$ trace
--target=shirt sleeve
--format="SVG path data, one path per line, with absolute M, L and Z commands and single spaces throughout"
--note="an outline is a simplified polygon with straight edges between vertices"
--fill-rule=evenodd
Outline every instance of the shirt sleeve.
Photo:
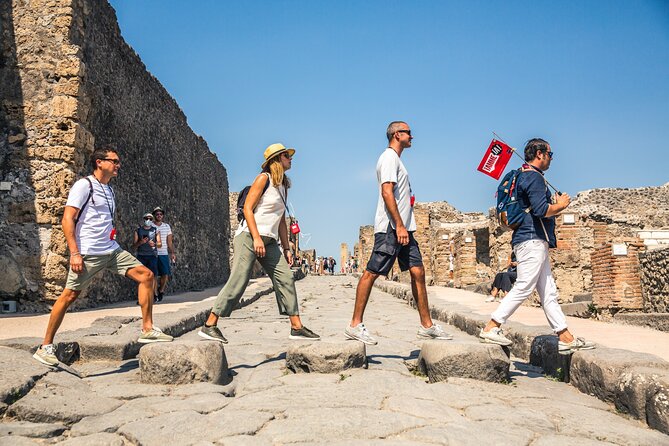
M 172 233 L 171 227 L 168 223 L 167 226 L 165 233 L 166 231 L 165 237 L 166 237 L 173 234 Z
M 398 172 L 399 168 L 398 159 L 395 157 L 389 156 L 388 151 L 380 157 L 377 169 L 377 175 L 379 183 L 381 184 L 389 182 L 397 184 L 398 180 Z
M 66 205 L 81 210 L 83 206 L 86 202 L 89 196 L 90 192 L 90 185 L 86 179 L 80 179 L 74 184 L 69 193 Z
M 542 175 L 536 172 L 528 172 L 526 175 L 526 190 L 529 203 L 531 207 L 531 214 L 537 217 L 544 217 L 550 204 L 548 201 L 547 187 Z

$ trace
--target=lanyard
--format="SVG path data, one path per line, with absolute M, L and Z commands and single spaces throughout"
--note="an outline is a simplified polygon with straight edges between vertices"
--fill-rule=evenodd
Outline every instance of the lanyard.
M 113 191 L 111 188 L 109 188 L 111 196 L 111 202 L 110 199 L 106 193 L 104 186 L 93 174 L 93 177 L 98 183 L 100 185 L 104 195 L 106 203 L 107 203 L 110 214 L 112 218 L 112 226 L 116 226 L 114 225 L 115 211 L 115 199 Z M 114 206 L 111 205 L 114 204 Z

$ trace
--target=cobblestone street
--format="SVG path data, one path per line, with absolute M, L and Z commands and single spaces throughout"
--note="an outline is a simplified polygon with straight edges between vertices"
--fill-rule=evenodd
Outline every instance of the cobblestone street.
M 451 377 L 447 382 L 427 383 L 425 377 L 411 372 L 407 365 L 417 360 L 422 342 L 416 338 L 418 315 L 403 301 L 374 288 L 364 321 L 380 344 L 367 347 L 368 369 L 350 369 L 338 374 L 294 374 L 285 367 L 285 351 L 297 341 L 288 340 L 289 320 L 278 315 L 273 293 L 221 320 L 219 326 L 230 342 L 224 347 L 231 376 L 230 384 L 222 386 L 206 383 L 175 386 L 141 384 L 137 359 L 115 362 L 76 362 L 72 366 L 84 375 L 83 380 L 63 371 L 53 371 L 41 377 L 27 394 L 9 406 L 0 425 L 0 444 L 122 445 L 127 444 L 155 445 L 216 444 L 232 445 L 309 444 L 355 444 L 546 445 L 656 445 L 669 444 L 669 437 L 615 412 L 613 407 L 570 386 L 544 377 L 534 368 L 512 360 L 511 382 L 498 384 Z M 352 312 L 356 280 L 351 276 L 309 277 L 297 282 L 304 324 L 323 336 L 323 342 L 343 342 L 343 332 Z M 478 343 L 475 338 L 444 324 L 456 343 Z M 177 339 L 195 341 L 200 339 L 194 330 Z M 43 366 L 26 362 L 26 366 L 45 371 Z

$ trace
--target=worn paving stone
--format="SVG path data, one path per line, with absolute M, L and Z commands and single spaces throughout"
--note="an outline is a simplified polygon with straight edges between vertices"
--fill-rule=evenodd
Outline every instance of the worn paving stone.
M 34 423 L 22 421 L 11 421 L 0 424 L 0 437 L 11 436 L 20 436 L 36 438 L 49 438 L 58 436 L 64 432 L 68 427 L 58 423 Z
M 249 410 L 241 410 L 239 411 L 221 411 L 210 413 L 207 417 L 208 422 L 214 427 L 217 435 L 223 436 L 254 435 L 264 427 L 268 423 L 275 418 L 274 414 L 259 411 Z
M 160 415 L 153 418 L 129 423 L 121 427 L 117 432 L 136 444 L 140 444 L 144 446 L 162 446 L 166 444 L 183 445 L 192 445 L 202 441 L 209 441 L 213 437 L 217 437 L 218 435 L 206 416 L 193 411 L 179 411 Z
M 365 344 L 358 342 L 334 342 L 329 340 L 327 341 L 296 344 L 290 347 L 286 353 L 286 367 L 290 370 L 296 373 L 338 373 L 351 368 L 361 368 L 367 366 L 367 361 Z
M 446 380 L 450 377 L 458 377 L 475 379 L 493 382 L 506 382 L 509 378 L 510 361 L 501 346 L 496 345 L 470 342 L 466 343 L 437 341 L 426 341 L 422 345 L 418 362 L 420 370 L 429 377 L 430 382 L 437 382 Z
M 72 437 L 83 436 L 88 436 L 99 432 L 114 433 L 122 426 L 132 422 L 149 418 L 158 414 L 135 407 L 127 407 L 124 405 L 111 412 L 100 415 L 86 417 L 72 426 L 70 433 Z
M 174 386 L 170 389 L 170 396 L 183 397 L 200 394 L 218 393 L 228 397 L 234 397 L 237 384 L 234 382 L 227 385 L 220 385 L 209 383 L 198 383 Z
M 531 425 L 533 431 L 548 432 L 556 432 L 556 425 L 549 417 L 532 407 L 519 408 L 506 405 L 490 404 L 485 405 L 471 406 L 465 409 L 465 416 L 469 419 L 475 421 L 498 421 L 508 425 L 522 427 L 522 426 Z
M 6 347 L 0 347 L 0 363 L 3 365 L 0 368 L 0 402 L 6 406 L 13 403 L 27 393 L 41 377 L 45 376 L 51 369 L 35 361 L 30 353 L 12 348 Z M 0 413 L 4 412 L 0 406 Z
M 57 444 L 60 446 L 129 446 L 132 444 L 122 436 L 110 433 L 97 433 L 91 435 L 71 438 Z
M 289 443 L 304 441 L 317 441 L 323 438 L 336 438 L 345 440 L 383 438 L 414 428 L 428 424 L 424 419 L 392 412 L 365 408 L 352 407 L 344 411 L 331 408 L 314 408 L 305 412 L 303 408 L 289 408 L 284 412 L 285 418 L 276 420 L 271 423 L 263 430 L 263 434 L 271 436 L 274 441 Z
M 224 346 L 218 342 L 208 342 L 176 341 L 169 343 L 158 343 L 146 345 L 141 351 L 139 355 L 141 382 L 151 384 L 186 384 L 196 382 L 211 382 L 217 384 L 225 384 L 229 382 L 228 367 Z
M 0 446 L 33 446 L 38 445 L 42 443 L 35 439 L 27 437 L 17 436 L 12 436 L 10 437 L 0 437 Z
M 220 393 L 206 393 L 204 394 L 197 394 L 186 397 L 183 399 L 178 399 L 170 398 L 170 400 L 160 406 L 160 411 L 166 413 L 166 412 L 181 411 L 194 411 L 203 414 L 210 413 L 221 409 L 230 403 L 231 399 Z
M 491 444 L 503 446 L 511 446 L 528 445 L 534 436 L 533 432 L 526 428 L 511 427 L 498 422 L 484 421 L 474 422 L 469 420 L 456 423 L 451 423 L 422 427 L 405 432 L 397 436 L 398 438 L 430 444 L 468 446 L 479 446 L 483 444 Z
M 52 372 L 40 380 L 30 392 L 29 394 L 9 407 L 7 412 L 11 416 L 21 420 L 43 423 L 61 422 L 69 425 L 76 422 L 89 415 L 97 415 L 110 412 L 119 407 L 122 403 L 116 400 L 96 395 L 84 381 L 65 372 Z
M 566 435 L 547 435 L 539 438 L 534 441 L 531 446 L 563 446 L 567 445 L 592 446 L 605 446 L 616 445 L 616 443 L 595 440 L 579 437 L 574 437 Z

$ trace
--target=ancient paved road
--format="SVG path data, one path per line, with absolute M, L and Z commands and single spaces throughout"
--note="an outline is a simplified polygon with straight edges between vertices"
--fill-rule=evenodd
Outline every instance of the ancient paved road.
M 238 311 L 220 325 L 230 342 L 225 351 L 234 380 L 227 387 L 205 384 L 170 386 L 140 384 L 136 362 L 74 364 L 88 376 L 82 382 L 62 372 L 47 374 L 29 394 L 42 392 L 32 406 L 26 405 L 25 418 L 48 423 L 38 428 L 0 423 L 0 444 L 18 445 L 50 442 L 54 441 L 4 436 L 9 425 L 17 432 L 59 432 L 60 444 L 224 445 L 317 444 L 372 444 L 423 445 L 427 444 L 474 445 L 488 444 L 507 445 L 669 445 L 669 437 L 615 413 L 612 407 L 569 386 L 544 377 L 518 363 L 510 384 L 494 384 L 462 379 L 431 384 L 409 372 L 404 362 L 416 358 L 421 343 L 415 337 L 418 315 L 402 301 L 374 289 L 365 322 L 380 342 L 377 346 L 368 347 L 369 369 L 354 369 L 341 374 L 293 374 L 285 369 L 283 355 L 290 343 L 287 320 L 278 316 L 272 294 Z M 342 330 L 349 319 L 353 304 L 355 281 L 352 277 L 309 277 L 297 283 L 305 324 L 329 339 L 343 340 Z M 477 342 L 474 338 L 447 327 L 459 340 Z M 101 414 L 80 420 L 83 411 Z M 183 337 L 198 339 L 193 331 Z M 68 426 L 55 428 L 60 421 Z

